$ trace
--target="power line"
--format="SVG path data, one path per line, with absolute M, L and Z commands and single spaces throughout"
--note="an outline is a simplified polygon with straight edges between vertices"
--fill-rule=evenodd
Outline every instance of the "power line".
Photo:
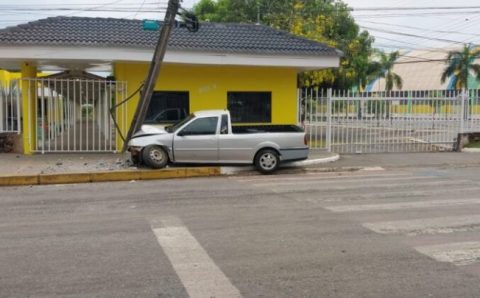
M 357 11 L 402 11 L 423 10 L 454 10 L 475 9 L 479 9 L 480 7 L 480 6 L 451 6 L 447 7 L 447 6 L 436 7 L 432 6 L 427 6 L 429 7 L 365 7 L 353 8 L 350 10 Z
M 362 21 L 365 23 L 381 25 L 385 25 L 400 28 L 405 28 L 409 29 L 427 31 L 436 33 L 451 34 L 465 35 L 472 36 L 480 37 L 480 34 L 468 33 L 466 33 L 458 31 L 438 30 L 434 30 L 425 28 L 412 26 L 406 25 L 402 25 L 387 23 L 383 22 L 367 21 Z
M 383 29 L 375 28 L 364 26 L 361 27 L 369 30 L 386 33 L 389 34 L 404 36 L 412 37 L 417 38 L 435 41 L 438 41 L 452 43 L 462 44 L 462 42 L 458 41 L 440 38 L 438 38 L 423 36 L 414 34 L 406 33 L 395 31 Z
M 13 8 L 13 9 L 17 8 L 30 7 L 34 7 L 38 6 L 43 7 L 49 6 L 53 7 L 58 6 L 58 4 L 52 3 L 40 3 L 38 4 L 0 4 L 0 8 L 4 9 L 5 8 Z M 64 6 L 97 6 L 100 4 L 96 3 L 92 4 L 91 2 L 89 3 L 73 3 L 61 4 Z M 127 3 L 123 3 L 120 5 L 125 5 L 138 6 L 138 2 L 125 2 Z M 152 5 L 157 5 L 159 4 L 158 0 L 157 2 L 145 2 L 145 4 Z
M 464 11 L 458 12 L 454 11 L 444 12 L 435 12 L 413 13 L 408 13 L 386 14 L 362 14 L 354 15 L 354 18 L 377 18 L 398 17 L 414 17 L 433 16 L 437 16 L 458 15 L 469 15 L 476 14 L 480 13 L 480 10 L 477 10 L 473 11 Z
M 132 12 L 130 8 L 116 8 L 108 9 L 106 8 L 102 9 L 94 7 L 92 8 L 85 8 L 81 9 L 81 8 L 76 9 L 72 8 L 57 8 L 39 9 L 35 9 L 5 10 L 6 11 L 30 11 L 28 12 L 37 11 L 81 11 L 85 12 L 86 11 L 90 11 L 95 12 L 93 11 L 114 12 Z M 139 10 L 139 12 L 164 12 L 165 8 L 159 7 L 161 8 L 155 9 L 147 9 Z

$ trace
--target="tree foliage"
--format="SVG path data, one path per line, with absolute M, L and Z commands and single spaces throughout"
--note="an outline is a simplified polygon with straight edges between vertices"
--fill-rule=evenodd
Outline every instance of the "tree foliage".
M 371 76 L 377 78 L 381 78 L 385 79 L 385 91 L 391 91 L 395 86 L 399 89 L 402 89 L 403 85 L 403 79 L 397 74 L 393 70 L 396 60 L 400 57 L 400 53 L 398 51 L 387 53 L 378 50 L 374 52 L 378 57 L 378 61 L 372 62 L 370 68 L 372 71 Z
M 361 31 L 351 15 L 349 7 L 340 0 L 278 0 L 274 1 L 268 0 L 202 0 L 193 8 L 200 20 L 216 22 L 243 22 L 260 23 L 326 44 L 326 45 L 340 49 L 344 54 L 339 68 L 307 72 L 299 76 L 299 81 L 301 85 L 310 87 L 315 86 L 345 88 L 365 86 L 370 68 L 370 62 L 369 58 L 372 52 L 373 37 L 366 31 Z
M 444 83 L 448 77 L 453 79 L 453 84 L 457 90 L 468 87 L 468 79 L 470 72 L 473 72 L 477 80 L 480 80 L 480 65 L 474 63 L 480 54 L 480 48 L 475 48 L 469 45 L 464 45 L 463 49 L 459 51 L 450 51 L 447 56 L 447 66 L 444 70 L 441 77 L 441 82 Z

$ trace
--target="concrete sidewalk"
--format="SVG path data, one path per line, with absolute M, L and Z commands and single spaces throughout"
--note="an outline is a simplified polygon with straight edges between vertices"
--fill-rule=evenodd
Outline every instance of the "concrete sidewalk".
M 95 172 L 130 170 L 138 169 L 129 162 L 129 154 L 97 153 L 67 154 L 57 153 L 55 154 L 37 154 L 28 156 L 16 154 L 0 154 L 0 176 L 21 175 L 34 175 L 47 174 L 70 173 Z M 289 164 L 297 167 L 312 166 L 322 163 L 335 161 L 339 158 L 338 154 L 323 151 L 311 150 L 308 160 Z M 235 168 L 246 169 L 253 169 L 253 167 L 240 166 Z
M 240 174 L 255 171 L 253 166 L 220 167 L 216 166 L 208 167 L 199 166 L 179 167 L 170 167 L 166 169 L 158 170 L 139 169 L 128 162 L 128 155 L 122 155 L 113 154 L 51 154 L 26 156 L 14 154 L 0 154 L 0 181 L 0 185 L 17 185 L 34 184 L 92 182 L 103 181 L 125 181 L 130 180 L 175 178 Z M 390 168 L 413 167 L 454 167 L 459 168 L 463 167 L 480 166 L 480 155 L 472 153 L 400 153 L 376 154 L 340 155 L 312 149 L 308 160 L 285 164 L 281 167 L 288 172 L 292 169 L 324 171 L 344 171 L 357 169 L 381 167 L 386 169 Z
M 356 167 L 360 168 L 369 167 L 398 168 L 411 167 L 459 167 L 480 166 L 480 154 L 476 153 L 450 152 L 439 152 L 435 153 L 389 153 L 367 154 L 357 154 L 341 155 L 339 160 L 332 164 L 320 164 L 313 166 L 316 168 L 328 168 L 333 166 L 337 168 L 348 167 Z
M 13 154 L 0 154 L 0 176 L 19 175 L 31 175 L 48 174 L 94 172 L 133 170 L 138 169 L 127 162 L 128 154 L 87 154 L 40 154 L 28 156 Z M 384 168 L 430 166 L 480 166 L 480 154 L 472 153 L 443 152 L 439 153 L 397 153 L 342 155 L 340 157 L 335 153 L 330 153 L 319 150 L 311 150 L 308 160 L 289 164 L 286 166 L 323 168 L 362 167 L 384 167 Z M 253 167 L 245 167 L 221 167 L 225 168 L 235 168 L 252 171 Z
M 159 170 L 141 169 L 131 166 L 124 156 L 117 154 L 60 154 L 38 155 L 27 156 L 11 154 L 0 154 L 0 186 L 38 185 L 51 184 L 83 183 L 98 182 L 121 181 L 151 180 L 194 177 L 220 176 L 220 167 L 178 167 Z
M 127 156 L 125 155 L 109 153 L 101 154 L 96 153 L 68 154 L 57 153 L 55 154 L 40 154 L 30 155 L 10 154 L 0 154 L 0 176 L 19 175 L 33 175 L 46 174 L 69 173 L 92 172 L 110 171 L 132 169 L 136 169 L 136 167 L 131 167 L 131 165 L 125 161 Z
M 208 176 L 215 176 L 255 170 L 252 166 L 232 167 L 236 170 L 224 170 L 231 167 L 205 166 L 200 165 L 185 167 L 172 166 L 161 170 L 152 170 L 133 166 L 129 160 L 129 154 L 111 154 L 40 154 L 28 156 L 13 154 L 0 154 L 0 186 L 43 184 L 78 183 L 113 181 L 146 180 Z M 295 163 L 288 165 L 298 167 L 311 166 L 319 163 L 335 161 L 340 157 L 336 154 L 312 151 L 311 158 L 306 161 Z
M 280 168 L 283 169 L 297 168 L 314 167 L 321 166 L 319 165 L 325 166 L 340 159 L 339 154 L 335 153 L 326 152 L 325 150 L 310 150 L 308 159 L 303 161 L 293 162 L 281 164 Z M 232 175 L 244 173 L 249 172 L 256 172 L 254 166 L 221 166 L 221 173 L 224 175 Z

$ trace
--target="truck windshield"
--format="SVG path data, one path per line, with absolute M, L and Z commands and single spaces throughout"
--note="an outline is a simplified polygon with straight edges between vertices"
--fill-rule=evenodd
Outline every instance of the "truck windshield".
M 186 123 L 190 121 L 190 120 L 194 118 L 194 114 L 191 114 L 182 120 L 170 126 L 168 126 L 165 128 L 167 132 L 171 133 L 175 132 Z

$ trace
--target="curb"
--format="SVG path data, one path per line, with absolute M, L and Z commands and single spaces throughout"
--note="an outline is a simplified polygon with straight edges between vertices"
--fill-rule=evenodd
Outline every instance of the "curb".
M 336 161 L 340 159 L 340 157 L 337 153 L 336 155 L 330 157 L 314 159 L 308 159 L 303 161 L 299 161 L 291 163 L 286 164 L 286 166 L 293 166 L 295 167 L 300 166 L 300 167 L 304 166 L 308 166 L 320 164 L 328 163 Z
M 325 157 L 326 158 L 309 159 L 302 161 L 293 162 L 284 164 L 279 167 L 283 169 L 287 168 L 304 167 L 320 164 L 323 164 L 333 162 L 339 160 L 340 156 L 337 154 L 333 155 L 335 156 Z M 244 172 L 254 171 L 256 169 L 252 166 L 237 166 L 225 167 L 225 166 L 220 168 L 221 175 L 234 175 L 239 173 Z
M 480 148 L 464 148 L 463 147 L 462 152 L 469 153 L 480 153 Z
M 359 166 L 357 167 L 333 167 L 313 168 L 307 168 L 306 171 L 309 172 L 327 172 L 325 173 L 334 172 L 368 172 L 385 171 L 385 168 L 379 166 L 369 167 L 363 167 Z
M 81 183 L 104 182 L 142 180 L 155 180 L 162 179 L 185 178 L 197 177 L 220 176 L 221 172 L 220 167 L 200 167 L 198 168 L 172 168 L 160 170 L 133 170 L 102 172 L 76 173 L 43 174 L 35 175 L 0 176 L 0 186 L 13 186 L 36 185 L 63 184 Z

